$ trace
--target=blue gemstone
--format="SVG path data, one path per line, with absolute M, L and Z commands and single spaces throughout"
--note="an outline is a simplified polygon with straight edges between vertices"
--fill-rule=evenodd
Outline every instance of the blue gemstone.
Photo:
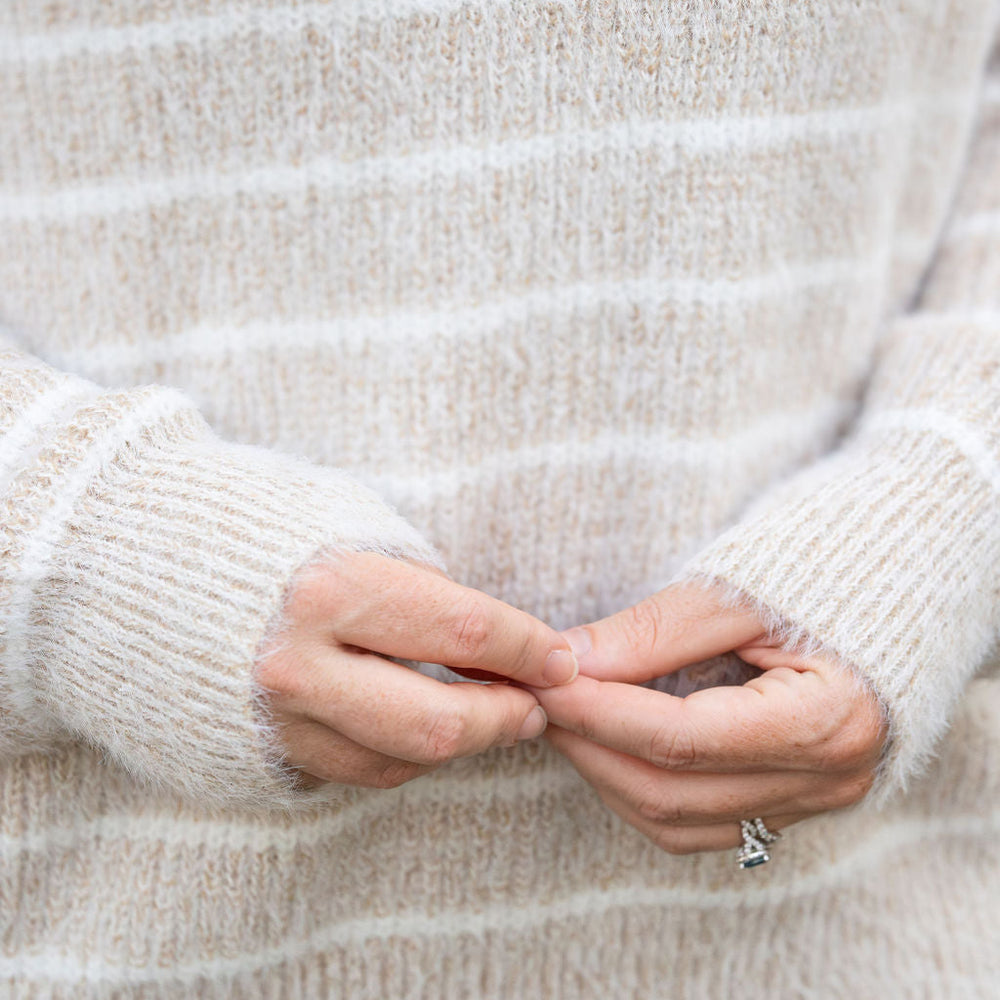
M 754 851 L 747 854 L 739 859 L 739 867 L 742 869 L 749 869 L 767 863 L 770 859 L 769 854 L 764 851 Z

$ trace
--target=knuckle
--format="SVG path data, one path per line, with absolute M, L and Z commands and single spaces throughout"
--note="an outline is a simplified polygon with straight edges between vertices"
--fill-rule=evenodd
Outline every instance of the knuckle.
M 491 633 L 489 615 L 481 602 L 473 598 L 468 601 L 454 616 L 449 628 L 456 664 L 460 666 L 473 665 L 482 660 L 488 648 Z
M 873 765 L 879 756 L 885 741 L 887 728 L 881 708 L 871 695 L 865 692 L 859 696 L 844 698 L 831 691 L 816 719 L 809 746 L 814 762 L 825 769 L 836 770 L 855 770 Z
M 659 604 L 654 600 L 645 600 L 626 609 L 622 614 L 620 622 L 628 647 L 641 656 L 646 656 L 654 652 L 659 646 L 659 639 L 664 630 L 663 614 Z
M 811 742 L 808 748 L 808 757 L 812 765 L 820 770 L 833 772 L 841 770 L 843 766 L 840 747 L 837 740 L 825 736 Z
M 431 723 L 424 738 L 421 763 L 433 765 L 445 763 L 459 754 L 464 746 L 467 729 L 467 723 L 464 717 L 456 708 L 446 708 L 439 711 Z
M 863 765 L 872 755 L 875 749 L 875 742 L 870 738 L 870 734 L 863 729 L 856 727 L 852 727 L 845 732 L 841 740 L 840 757 L 843 764 L 850 767 Z
M 676 824 L 682 820 L 682 810 L 679 804 L 669 796 L 654 782 L 648 781 L 638 786 L 634 791 L 632 796 L 635 809 L 643 819 L 656 823 Z
M 272 696 L 272 702 L 284 698 L 293 698 L 303 693 L 305 688 L 305 680 L 301 659 L 290 648 L 281 648 L 260 660 L 254 673 L 255 681 Z
M 881 743 L 879 730 L 863 722 L 850 722 L 833 735 L 823 740 L 816 748 L 818 759 L 821 765 L 832 770 L 848 770 L 863 767 L 874 762 L 878 755 Z
M 661 804 L 656 798 L 643 795 L 636 800 L 635 807 L 638 814 L 642 819 L 657 823 L 661 822 Z
M 657 729 L 650 740 L 648 755 L 650 762 L 662 769 L 668 770 L 683 769 L 693 766 L 698 760 L 697 746 L 693 735 L 684 728 L 675 725 L 668 727 L 664 726 Z
M 297 625 L 302 625 L 318 618 L 336 614 L 338 610 L 349 606 L 352 588 L 351 555 L 344 555 L 310 564 L 300 570 L 293 580 L 284 608 L 285 618 Z

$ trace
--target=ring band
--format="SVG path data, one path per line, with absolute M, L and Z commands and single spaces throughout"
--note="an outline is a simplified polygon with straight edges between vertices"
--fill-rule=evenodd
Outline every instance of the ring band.
M 769 831 L 762 819 L 758 817 L 752 821 L 759 838 L 764 844 L 772 844 L 781 838 L 781 834 Z
M 737 853 L 737 863 L 740 869 L 744 870 L 762 865 L 770 861 L 770 855 L 767 849 L 769 845 L 781 838 L 780 834 L 769 831 L 761 817 L 750 820 L 740 820 L 740 826 L 743 842 Z

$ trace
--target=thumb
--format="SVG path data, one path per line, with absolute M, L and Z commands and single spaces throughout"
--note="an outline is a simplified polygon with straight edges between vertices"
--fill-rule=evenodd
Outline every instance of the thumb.
M 765 635 L 766 630 L 756 615 L 744 609 L 723 606 L 721 590 L 692 584 L 679 584 L 667 588 L 639 603 L 600 621 L 568 630 L 563 633 L 575 653 L 582 673 L 598 679 L 640 683 L 749 644 Z

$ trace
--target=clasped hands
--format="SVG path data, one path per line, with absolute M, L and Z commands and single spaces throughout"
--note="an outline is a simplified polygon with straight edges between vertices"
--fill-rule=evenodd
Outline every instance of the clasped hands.
M 737 847 L 740 819 L 761 815 L 772 830 L 860 800 L 869 789 L 886 739 L 886 724 L 876 699 L 847 668 L 824 656 L 802 656 L 777 647 L 753 612 L 725 607 L 719 592 L 690 585 L 671 587 L 607 619 L 560 633 L 531 616 L 426 567 L 369 553 L 354 553 L 302 572 L 286 602 L 282 631 L 258 664 L 257 679 L 267 691 L 289 764 L 297 768 L 305 785 L 326 781 L 380 788 L 395 787 L 455 759 L 544 734 L 618 815 L 672 854 Z M 741 686 L 707 688 L 680 698 L 637 685 L 729 651 L 764 672 Z M 469 678 L 497 683 L 439 682 L 398 663 L 396 659 L 440 663 Z

